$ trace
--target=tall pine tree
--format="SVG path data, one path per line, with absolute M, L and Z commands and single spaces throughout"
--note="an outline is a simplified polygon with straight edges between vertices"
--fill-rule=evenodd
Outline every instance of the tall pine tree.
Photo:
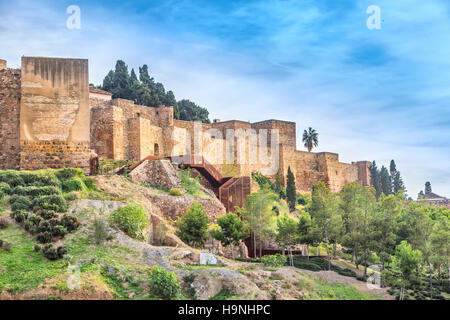
M 377 200 L 380 195 L 381 195 L 382 191 L 382 189 L 380 177 L 380 173 L 377 167 L 375 159 L 369 168 L 369 169 L 371 177 L 371 185 L 375 188 L 376 192 L 376 194 Z
M 431 184 L 428 180 L 425 184 L 425 195 L 431 194 L 432 192 Z
M 385 194 L 385 195 L 389 195 L 392 194 L 392 188 L 391 179 L 388 171 L 386 167 L 383 165 L 380 170 L 379 174 L 381 186 L 381 192 Z
M 286 189 L 287 197 L 287 201 L 289 206 L 290 212 L 295 211 L 296 199 L 296 193 L 295 178 L 289 166 L 288 168 L 287 177 L 287 185 Z
M 113 79 L 113 88 L 111 92 L 113 94 L 113 98 L 118 98 L 129 99 L 131 98 L 130 81 L 130 76 L 128 72 L 128 69 L 124 61 L 118 60 L 116 64 Z
M 399 191 L 401 190 L 406 191 L 403 181 L 401 177 L 400 171 L 397 170 L 396 165 L 394 160 L 391 160 L 390 165 L 390 177 L 392 186 L 392 190 L 395 194 Z

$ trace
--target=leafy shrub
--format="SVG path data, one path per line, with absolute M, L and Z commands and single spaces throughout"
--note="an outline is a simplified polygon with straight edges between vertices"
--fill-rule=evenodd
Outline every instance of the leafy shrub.
M 182 195 L 182 191 L 180 189 L 176 188 L 172 188 L 169 190 L 169 194 L 173 196 L 180 196 Z
M 51 244 L 46 244 L 42 249 L 42 251 L 45 257 L 50 260 L 55 260 L 60 259 L 67 253 L 67 249 L 65 246 L 61 246 L 57 247 L 55 245 Z
M 93 237 L 94 241 L 97 245 L 102 243 L 105 241 L 113 239 L 109 232 L 107 222 L 100 218 L 96 218 L 93 224 L 94 231 L 93 232 Z
M 51 231 L 52 228 L 49 222 L 45 220 L 42 220 L 39 224 L 37 228 L 38 232 L 42 232 L 42 233 L 44 232 Z
M 299 195 L 297 198 L 297 203 L 301 205 L 307 205 L 310 201 L 309 197 L 306 195 Z
M 178 229 L 176 233 L 184 243 L 195 245 L 202 245 L 207 239 L 208 235 L 208 231 L 209 219 L 204 210 L 203 206 L 195 200 L 194 202 L 187 212 L 185 213 L 177 219 L 177 225 Z
M 55 170 L 49 169 L 44 170 L 34 171 L 23 171 L 17 172 L 24 181 L 25 185 L 30 186 L 35 186 L 39 187 L 44 186 L 52 186 L 60 188 L 61 184 L 59 180 L 55 177 Z
M 34 247 L 35 252 L 38 252 L 42 250 L 42 246 L 38 244 L 37 243 Z
M 61 194 L 60 190 L 57 187 L 53 186 L 18 186 L 13 189 L 12 193 L 18 195 L 33 197 L 37 197 L 47 195 L 56 195 Z
M 12 189 L 9 185 L 8 183 L 4 182 L 0 182 L 0 194 L 4 194 L 7 195 L 11 194 Z
M 48 220 L 52 219 L 57 217 L 57 215 L 55 211 L 54 210 L 50 210 L 44 209 L 46 210 L 39 210 L 35 213 L 37 214 L 43 218 L 43 219 Z
M 4 171 L 0 172 L 0 182 L 4 182 L 8 184 L 11 188 L 21 185 L 21 186 L 25 186 L 25 182 L 20 175 L 18 171 Z
M 42 196 L 34 199 L 32 203 L 33 210 L 36 211 L 40 209 L 45 210 L 53 210 L 57 212 L 66 212 L 67 210 L 67 203 L 63 196 L 61 195 L 48 195 L 46 196 Z
M 11 215 L 12 219 L 13 217 L 17 223 L 20 223 L 26 220 L 28 215 L 28 212 L 21 210 L 17 210 L 19 211 L 13 211 Z
M 194 196 L 198 196 L 200 195 L 201 187 L 198 177 L 194 178 L 191 177 L 190 172 L 191 172 L 189 168 L 181 170 L 180 169 L 180 174 L 179 172 L 182 187 L 186 190 L 187 193 Z
M 95 180 L 93 178 L 89 178 L 87 177 L 83 179 L 83 182 L 87 189 L 92 190 L 97 190 L 96 186 L 95 185 Z
M 172 299 L 176 298 L 179 294 L 181 289 L 177 275 L 173 271 L 169 272 L 164 269 L 159 267 L 156 267 L 151 270 L 150 278 L 151 286 L 153 293 L 165 299 Z
M 11 205 L 11 209 L 13 212 L 22 210 L 27 211 L 31 209 L 32 203 L 28 197 L 24 196 L 16 195 L 12 195 L 9 200 Z
M 27 220 L 31 222 L 34 226 L 38 227 L 42 220 L 43 220 L 42 217 L 39 216 L 35 214 L 29 214 Z
M 34 234 L 38 232 L 37 229 L 36 225 L 35 225 L 28 219 L 27 219 L 24 224 L 24 226 L 25 230 L 29 232 L 30 234 Z
M 276 255 L 266 255 L 261 258 L 261 260 L 264 266 L 268 267 L 277 268 L 281 267 L 286 263 L 287 259 L 287 257 L 283 255 L 279 254 L 274 254 Z
M 42 243 L 48 243 L 52 242 L 53 238 L 51 232 L 47 231 L 46 232 L 40 233 L 38 234 L 36 238 L 37 240 L 38 241 Z
M 55 175 L 61 182 L 67 180 L 72 179 L 77 176 L 82 177 L 84 177 L 83 171 L 81 169 L 77 168 L 66 168 L 58 170 L 57 170 Z
M 70 232 L 77 229 L 78 228 L 80 224 L 78 220 L 75 216 L 67 214 L 64 214 L 60 221 L 60 224 L 63 226 Z
M 51 231 L 53 236 L 58 237 L 63 237 L 67 234 L 67 230 L 64 226 L 58 225 L 57 225 L 53 227 L 52 226 Z
M 71 179 L 63 181 L 62 186 L 63 191 L 66 192 L 77 191 L 81 191 L 83 188 L 83 184 L 81 180 L 77 179 Z
M 61 224 L 60 220 L 59 220 L 56 218 L 52 218 L 48 220 L 51 226 L 53 227 Z
M 131 237 L 138 239 L 143 239 L 144 235 L 143 233 L 145 228 L 149 227 L 149 222 L 144 210 L 142 207 L 134 203 L 130 203 L 125 206 L 114 211 L 111 215 L 111 219 L 117 226 Z

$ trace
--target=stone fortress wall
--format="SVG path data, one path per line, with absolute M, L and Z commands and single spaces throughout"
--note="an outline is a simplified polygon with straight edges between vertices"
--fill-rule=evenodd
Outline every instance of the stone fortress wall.
M 235 175 L 248 176 L 255 171 L 259 171 L 273 178 L 278 174 L 285 184 L 288 167 L 294 172 L 298 190 L 309 191 L 316 182 L 325 181 L 332 191 L 338 191 L 347 183 L 355 181 L 363 185 L 369 185 L 368 161 L 353 162 L 349 164 L 339 162 L 338 154 L 325 152 L 315 153 L 296 150 L 296 123 L 287 121 L 271 120 L 252 123 L 237 120 L 221 121 L 215 120 L 209 125 L 173 119 L 173 107 L 162 106 L 157 108 L 137 105 L 132 101 L 123 99 L 112 99 L 112 94 L 89 86 L 88 71 L 88 61 L 84 59 L 71 59 L 32 57 L 23 57 L 21 69 L 8 69 L 5 61 L 0 59 L 0 169 L 29 169 L 71 167 L 88 168 L 90 150 L 96 151 L 100 158 L 122 160 L 139 160 L 150 155 L 168 156 L 190 154 L 199 154 L 224 173 L 232 168 Z M 267 135 L 267 147 L 258 140 Z M 272 142 L 271 137 L 279 139 Z
M 0 168 L 5 169 L 29 169 L 73 167 L 89 168 L 90 140 L 89 134 L 90 122 L 88 74 L 88 61 L 84 59 L 68 59 L 37 57 L 22 57 L 22 69 L 12 69 L 6 68 L 6 62 L 1 64 L 3 68 L 0 72 L 0 113 L 1 117 L 0 132 L 0 155 L 1 159 Z
M 231 164 L 237 176 L 250 176 L 253 171 L 262 172 L 274 179 L 277 174 L 285 185 L 289 166 L 295 175 L 297 190 L 310 191 L 315 183 L 323 181 L 334 191 L 338 191 L 346 184 L 355 181 L 363 185 L 369 185 L 370 181 L 369 170 L 370 162 L 364 161 L 345 163 L 339 162 L 338 154 L 325 152 L 317 153 L 296 150 L 296 123 L 287 121 L 273 120 L 251 123 L 237 120 L 223 121 L 216 120 L 211 123 L 199 123 L 173 119 L 173 108 L 163 106 L 156 108 L 137 105 L 131 100 L 105 98 L 109 94 L 103 91 L 105 99 L 91 99 L 91 148 L 97 152 L 100 158 L 113 159 L 139 160 L 149 155 L 172 156 L 190 154 L 199 154 L 216 167 L 225 175 Z M 267 148 L 263 148 L 259 140 L 261 130 L 267 130 Z M 274 129 L 278 130 L 278 146 L 272 146 L 271 137 Z M 276 167 L 264 160 L 264 154 L 274 162 L 278 161 Z M 233 138 L 227 142 L 227 134 L 231 134 Z

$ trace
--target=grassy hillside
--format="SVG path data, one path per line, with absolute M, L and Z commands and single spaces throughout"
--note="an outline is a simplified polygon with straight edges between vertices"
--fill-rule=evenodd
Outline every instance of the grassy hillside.
M 361 290 L 354 285 L 321 279 L 309 271 L 286 267 L 275 270 L 268 270 L 260 263 L 239 262 L 221 258 L 218 266 L 200 266 L 197 260 L 199 250 L 188 248 L 160 247 L 152 246 L 141 240 L 131 238 L 113 224 L 110 219 L 111 213 L 118 207 L 127 203 L 125 198 L 125 203 L 107 200 L 117 198 L 117 195 L 108 194 L 94 187 L 94 181 L 87 180 L 78 172 L 73 176 L 48 171 L 40 172 L 38 180 L 27 175 L 25 184 L 19 188 L 13 185 L 23 183 L 14 175 L 9 175 L 9 180 L 13 186 L 8 194 L 3 194 L 0 203 L 0 219 L 6 222 L 6 228 L 0 228 L 0 240 L 11 245 L 10 250 L 0 249 L 0 299 L 160 299 L 162 295 L 156 294 L 152 284 L 152 271 L 156 265 L 175 272 L 182 288 L 175 298 L 180 299 L 204 298 L 209 299 L 351 299 L 357 300 L 378 299 L 378 296 Z M 54 246 L 65 246 L 68 252 L 60 259 L 50 260 L 41 252 L 34 249 L 38 243 L 38 234 L 25 230 L 26 220 L 18 221 L 10 216 L 13 209 L 8 201 L 17 191 L 24 194 L 40 192 L 43 185 L 42 181 L 51 181 L 66 202 L 52 208 L 67 212 L 57 212 L 53 214 L 60 220 L 66 214 L 76 217 L 80 225 L 63 236 L 52 237 Z M 24 217 L 32 217 L 32 212 L 44 216 L 50 211 L 48 202 L 34 201 L 36 197 L 30 196 L 30 203 L 36 205 L 25 210 Z M 105 220 L 110 237 L 100 243 L 96 242 L 96 223 L 97 219 Z M 220 281 L 220 290 L 215 293 L 212 281 Z M 102 199 L 100 200 L 80 200 L 79 197 Z M 79 189 L 74 193 L 73 188 Z

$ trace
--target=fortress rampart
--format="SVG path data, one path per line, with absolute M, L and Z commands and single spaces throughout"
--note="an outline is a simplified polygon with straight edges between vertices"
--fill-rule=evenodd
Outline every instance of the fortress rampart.
M 91 149 L 101 158 L 121 160 L 139 160 L 150 155 L 170 156 L 188 154 L 199 154 L 223 172 L 232 168 L 235 175 L 248 176 L 257 170 L 273 178 L 278 174 L 285 184 L 288 167 L 295 173 L 297 190 L 309 191 L 316 182 L 323 181 L 334 191 L 338 191 L 347 183 L 355 181 L 363 185 L 370 184 L 369 162 L 363 161 L 348 163 L 339 162 L 338 154 L 325 152 L 319 153 L 299 151 L 296 144 L 296 123 L 278 120 L 269 120 L 253 123 L 237 120 L 223 121 L 215 120 L 211 125 L 173 119 L 173 106 L 155 108 L 137 105 L 133 101 L 122 99 L 112 99 L 112 94 L 89 86 L 88 61 L 84 59 L 70 59 L 35 57 L 22 57 L 22 69 L 9 69 L 5 60 L 0 60 L 0 155 L 0 169 L 29 169 L 71 167 L 88 168 Z

